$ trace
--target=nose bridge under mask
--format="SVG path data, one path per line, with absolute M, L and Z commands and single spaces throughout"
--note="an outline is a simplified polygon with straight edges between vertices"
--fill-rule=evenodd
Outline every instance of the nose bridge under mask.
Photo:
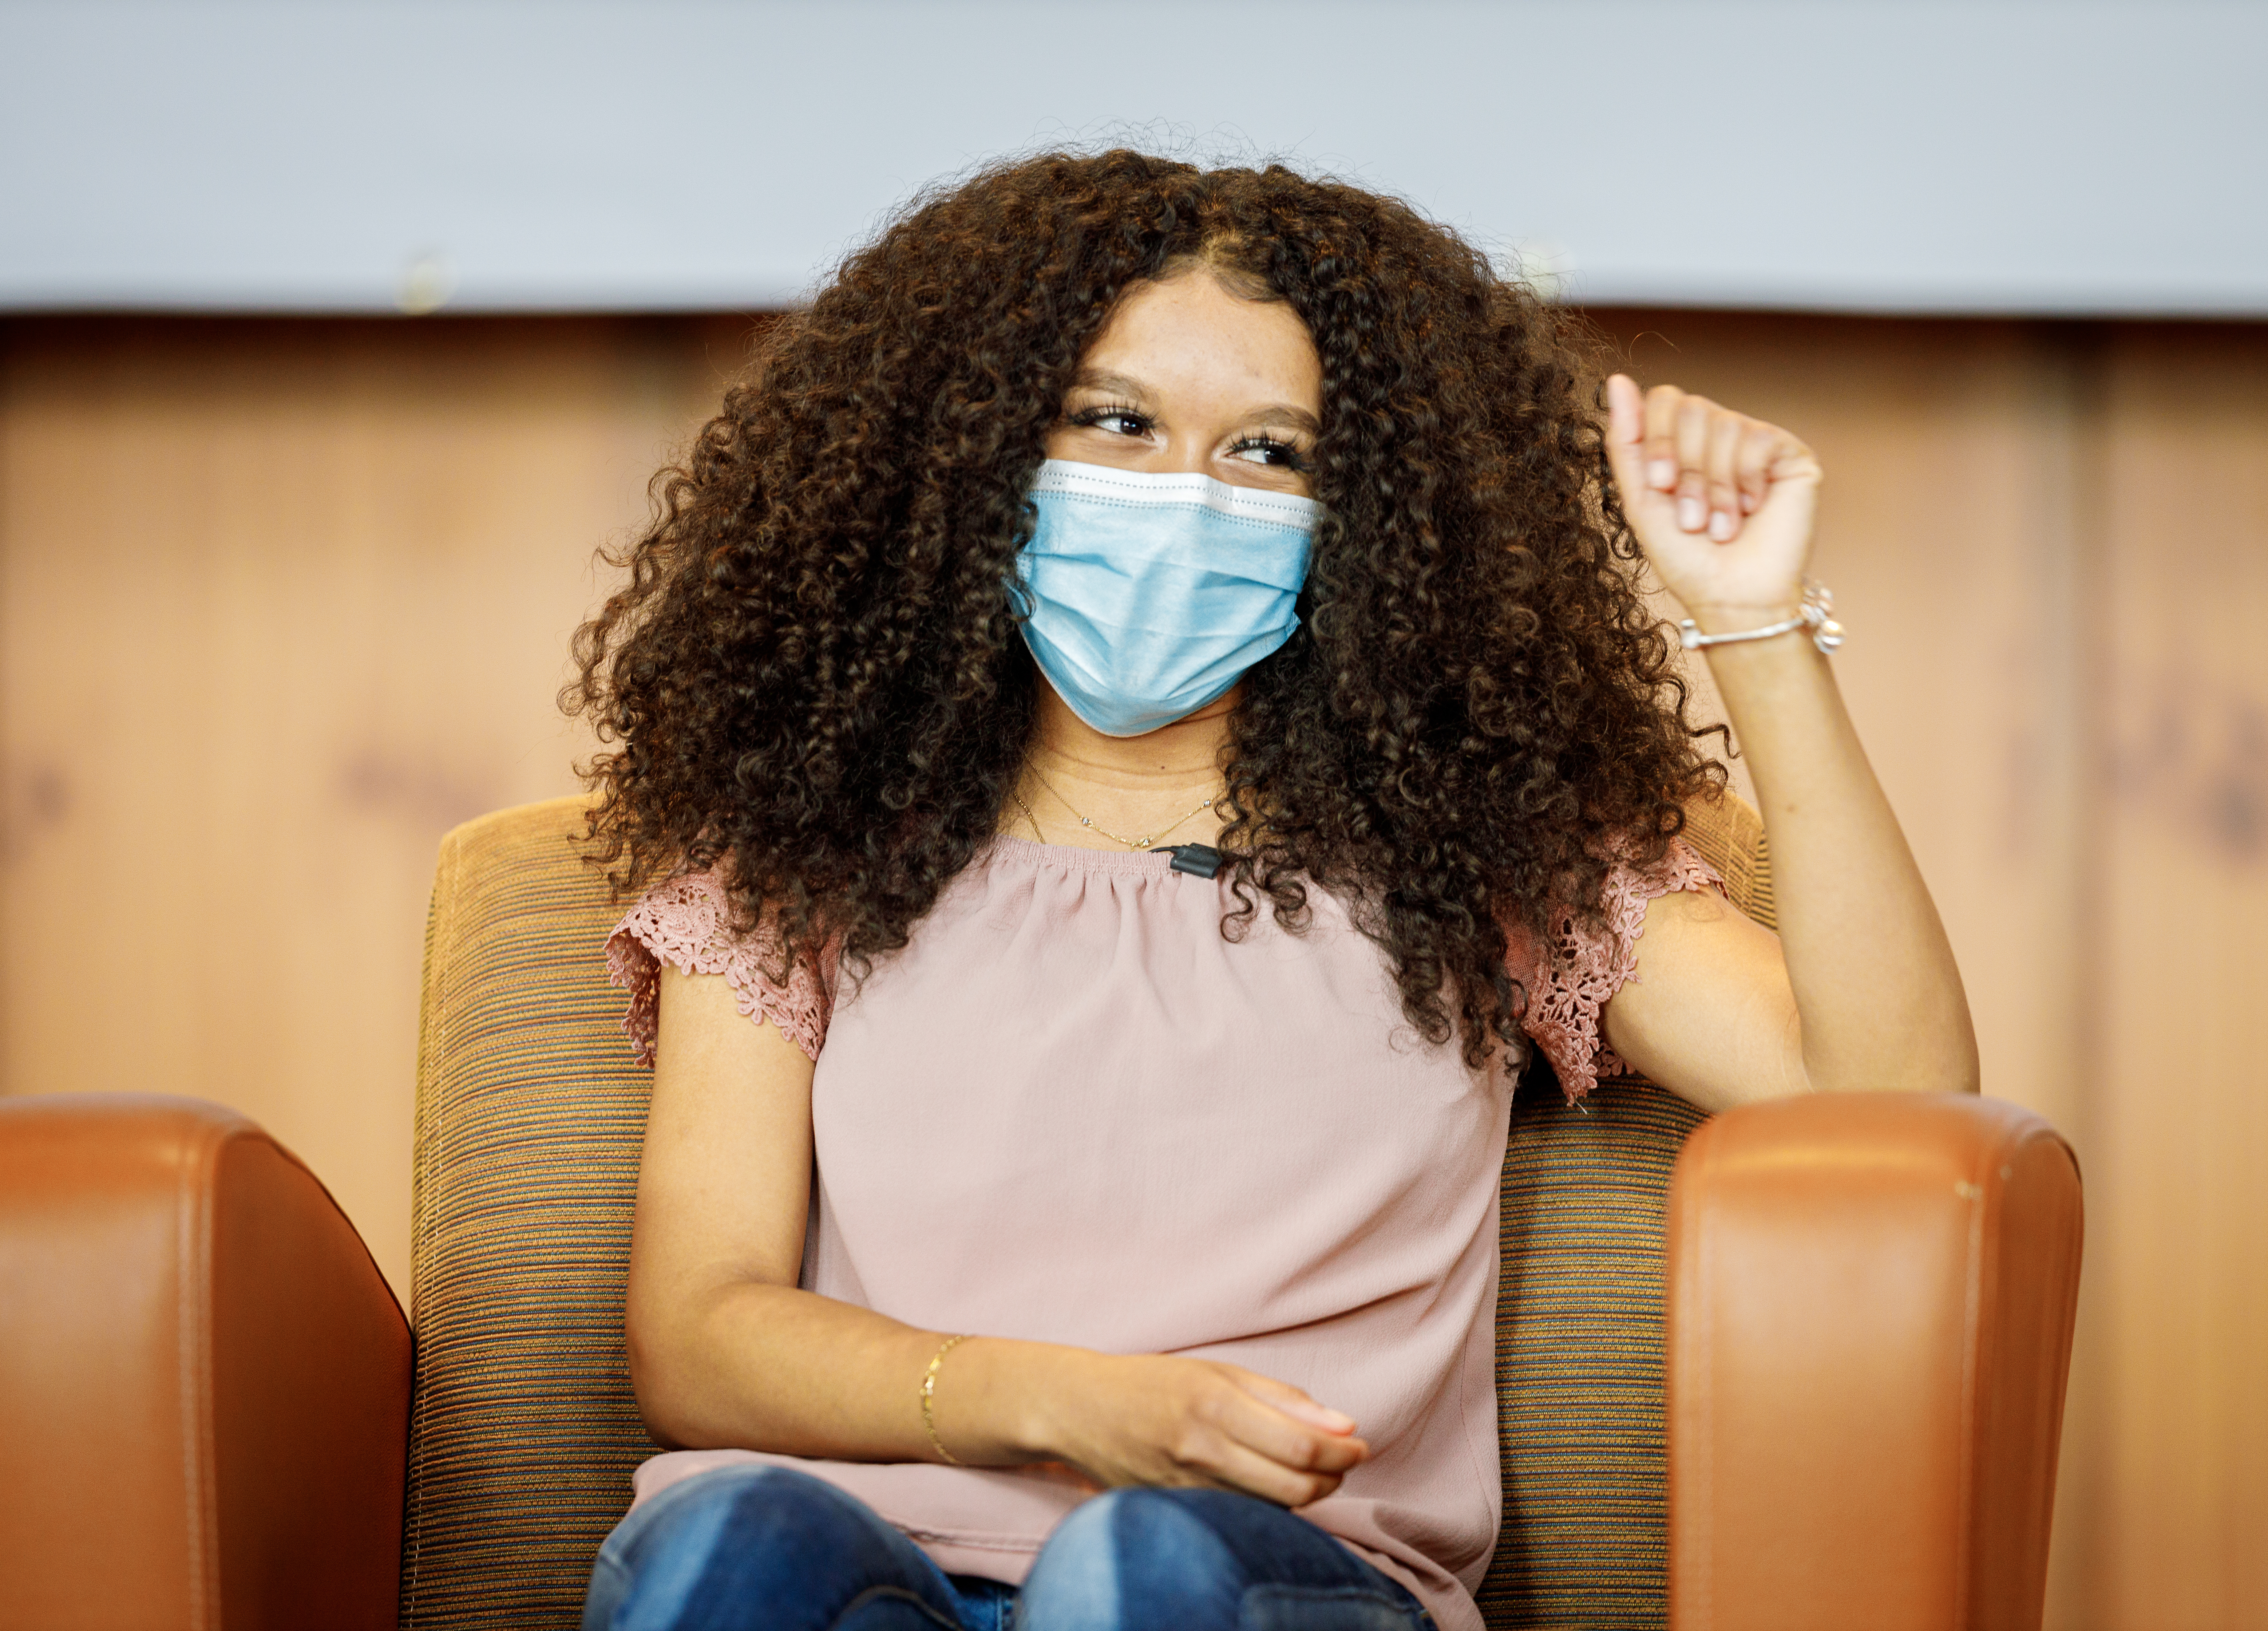
M 1090 727 L 1116 737 L 1143 734 L 1218 699 L 1250 667 L 1280 647 L 1298 624 L 1294 604 L 1305 578 L 1321 505 L 1303 497 L 1237 487 L 1197 474 L 1157 475 L 1053 460 L 1044 462 L 1031 491 L 1038 526 L 1019 560 L 1016 586 L 1027 646 L 1060 696 Z

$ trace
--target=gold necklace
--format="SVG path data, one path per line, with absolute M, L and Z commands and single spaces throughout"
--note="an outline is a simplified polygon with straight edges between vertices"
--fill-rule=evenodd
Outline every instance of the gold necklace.
M 1080 825 L 1103 837 L 1138 851 L 1148 849 L 1157 841 L 1215 804 L 1218 795 L 1210 796 L 1187 813 L 1153 833 L 1136 838 L 1129 838 L 1101 828 L 1071 805 L 1065 797 L 1034 769 L 1027 772 L 1061 803 Z M 1012 790 L 1011 797 L 1038 834 L 1041 830 L 1036 817 L 1018 792 Z

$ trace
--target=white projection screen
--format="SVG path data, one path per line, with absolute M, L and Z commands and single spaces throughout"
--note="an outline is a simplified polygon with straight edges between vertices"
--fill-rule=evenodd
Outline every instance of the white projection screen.
M 2238 315 L 2268 313 L 2268 5 L 2007 0 L 1518 0 L 1071 4 L 1049 0 L 835 0 L 821 4 L 597 0 L 0 0 L 0 309 L 640 310 L 762 307 L 792 301 L 889 209 L 924 185 L 1004 153 L 1122 138 L 1208 159 L 1283 158 L 1400 194 L 1584 302 L 1917 312 Z

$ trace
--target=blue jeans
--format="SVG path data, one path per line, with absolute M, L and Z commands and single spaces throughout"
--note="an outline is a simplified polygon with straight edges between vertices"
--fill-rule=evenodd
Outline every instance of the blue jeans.
M 1021 1590 L 976 1577 L 946 1576 L 896 1529 L 854 1497 L 792 1469 L 756 1466 L 711 1471 L 671 1487 L 627 1516 L 600 1548 L 585 1609 L 584 1631 L 1419 1631 L 1432 1625 L 1410 1592 L 1307 1522 L 1258 1498 L 1215 1490 L 1116 1489 L 1081 1503 L 1049 1538 Z

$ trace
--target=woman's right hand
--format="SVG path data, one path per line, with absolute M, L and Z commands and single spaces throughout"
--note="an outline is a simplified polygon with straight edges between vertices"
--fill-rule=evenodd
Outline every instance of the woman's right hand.
M 1052 1376 L 1035 1391 L 1036 1433 L 1056 1455 L 1101 1486 L 1214 1487 L 1251 1494 L 1292 1509 L 1331 1494 L 1345 1473 L 1370 1454 L 1351 1418 L 1319 1404 L 1294 1387 L 1226 1362 L 1162 1355 L 1123 1356 L 1057 1348 Z

